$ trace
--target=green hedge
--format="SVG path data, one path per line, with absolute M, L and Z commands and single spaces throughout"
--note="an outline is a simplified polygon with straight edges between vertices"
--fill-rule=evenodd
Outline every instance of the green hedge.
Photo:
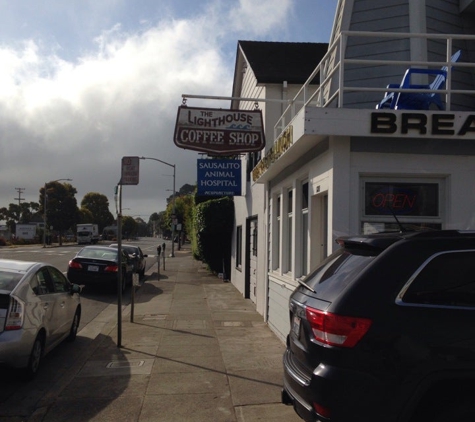
M 232 236 L 234 220 L 234 203 L 231 197 L 219 198 L 221 199 L 211 200 L 198 204 L 195 208 L 194 221 L 196 237 L 195 241 L 196 249 L 193 255 L 208 265 L 208 268 L 215 273 L 225 273 L 226 280 L 230 277 L 231 256 Z

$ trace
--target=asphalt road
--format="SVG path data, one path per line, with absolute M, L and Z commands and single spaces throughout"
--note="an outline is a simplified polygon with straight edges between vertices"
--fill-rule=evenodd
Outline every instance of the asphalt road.
M 0 368 L 0 376 L 2 380 L 0 384 L 0 421 L 19 421 L 18 417 L 30 415 L 41 401 L 55 394 L 55 386 L 62 378 L 67 377 L 68 368 L 72 367 L 77 359 L 87 352 L 88 347 L 93 339 L 94 335 L 89 336 L 78 336 L 75 342 L 71 343 L 64 342 L 45 357 L 42 363 L 42 368 L 36 379 L 28 382 L 19 377 L 18 371 L 12 369 Z M 67 244 L 60 247 L 56 244 L 46 248 L 41 246 L 0 247 L 0 259 L 16 259 L 26 261 L 40 261 L 50 263 L 66 273 L 69 260 L 73 258 L 78 250 L 83 247 L 76 244 Z M 114 323 L 117 318 L 117 312 L 113 313 L 108 312 L 108 305 L 117 303 L 117 294 L 111 291 L 91 289 L 83 291 L 81 295 L 82 311 L 80 331 L 85 327 L 90 327 L 101 326 L 109 321 Z M 163 239 L 143 238 L 136 241 L 124 241 L 123 243 L 134 244 L 140 246 L 145 254 L 149 255 L 146 262 L 146 271 L 156 263 L 156 249 L 158 245 L 163 243 Z M 131 290 L 129 287 L 121 300 L 124 307 L 130 303 Z M 170 248 L 170 243 L 166 242 L 168 252 Z M 109 241 L 101 243 L 108 246 Z M 95 324 L 95 320 L 99 319 L 100 323 Z

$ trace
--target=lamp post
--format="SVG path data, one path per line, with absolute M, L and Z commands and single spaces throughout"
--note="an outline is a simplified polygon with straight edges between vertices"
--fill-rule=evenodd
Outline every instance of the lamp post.
M 173 208 L 172 229 L 172 239 L 171 252 L 170 257 L 175 257 L 174 252 L 174 244 L 175 228 L 176 208 L 175 200 L 176 192 L 175 184 L 176 170 L 176 166 L 173 164 L 168 163 L 159 159 L 150 157 L 138 157 L 143 160 L 149 159 L 147 160 L 153 160 L 169 166 L 173 168 Z
M 72 179 L 68 178 L 64 178 L 60 179 L 57 179 L 49 182 L 45 182 L 44 187 L 44 213 L 43 218 L 44 222 L 43 235 L 43 248 L 46 248 L 46 240 L 47 220 L 47 184 L 49 183 L 53 183 L 61 181 L 72 181 Z

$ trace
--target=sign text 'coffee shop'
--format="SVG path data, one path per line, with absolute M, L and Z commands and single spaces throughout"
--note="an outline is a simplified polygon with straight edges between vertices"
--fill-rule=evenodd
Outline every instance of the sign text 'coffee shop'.
M 247 152 L 256 152 L 262 150 L 265 145 L 265 140 L 261 110 L 239 110 L 209 109 L 179 106 L 174 136 L 174 142 L 178 147 L 207 153 L 213 156 L 229 156 Z

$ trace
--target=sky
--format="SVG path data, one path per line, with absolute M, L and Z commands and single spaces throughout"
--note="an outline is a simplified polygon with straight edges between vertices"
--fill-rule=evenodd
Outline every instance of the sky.
M 231 96 L 238 40 L 293 42 L 329 42 L 337 0 L 14 0 L 0 0 L 0 207 L 7 207 L 11 203 L 39 201 L 39 190 L 49 181 L 68 178 L 77 191 L 78 207 L 86 193 L 95 192 L 108 196 L 111 212 L 116 216 L 114 189 L 121 177 L 121 157 L 134 156 L 155 158 L 171 165 L 152 160 L 140 160 L 139 184 L 123 186 L 122 204 L 123 214 L 148 220 L 152 213 L 166 210 L 166 200 L 173 192 L 173 164 L 176 170 L 175 190 L 186 184 L 195 184 L 197 179 L 196 160 L 201 158 L 197 152 L 178 148 L 173 141 L 177 111 L 182 102 L 182 94 Z M 202 99 L 189 99 L 187 105 L 195 107 L 229 107 L 230 101 L 214 102 Z

